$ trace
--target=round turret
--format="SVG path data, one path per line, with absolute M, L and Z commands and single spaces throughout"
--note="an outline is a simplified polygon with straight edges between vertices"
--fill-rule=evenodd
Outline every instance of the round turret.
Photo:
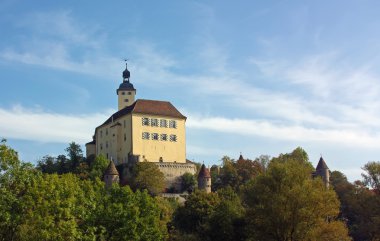
M 104 180 L 106 187 L 111 187 L 113 183 L 119 183 L 119 174 L 112 160 L 111 160 L 104 174 Z
M 207 193 L 211 192 L 211 176 L 209 170 L 204 166 L 206 165 L 202 164 L 197 180 L 198 180 L 198 188 L 207 192 Z
M 316 175 L 321 176 L 324 183 L 327 188 L 329 187 L 329 183 L 330 175 L 329 169 L 321 155 L 321 157 L 316 168 Z

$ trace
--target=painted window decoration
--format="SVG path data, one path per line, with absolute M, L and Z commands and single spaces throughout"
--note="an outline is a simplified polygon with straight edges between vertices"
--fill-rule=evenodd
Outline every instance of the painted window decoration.
M 170 120 L 169 123 L 169 127 L 172 128 L 177 128 L 177 124 L 175 120 Z
M 165 119 L 160 119 L 160 127 L 168 128 L 167 127 L 167 120 Z
M 176 142 L 177 140 L 177 136 L 172 134 L 171 136 L 170 134 L 170 141 L 172 142 Z
M 167 141 L 167 134 L 161 134 L 160 137 L 161 137 L 161 141 Z
M 152 133 L 152 140 L 159 140 L 159 137 L 158 133 Z
M 151 126 L 159 127 L 158 126 L 158 119 L 153 119 L 152 117 L 151 122 Z
M 150 138 L 150 133 L 146 132 L 143 132 L 142 135 L 142 139 L 149 140 Z
M 143 117 L 142 120 L 142 125 L 145 126 L 149 126 L 149 118 Z

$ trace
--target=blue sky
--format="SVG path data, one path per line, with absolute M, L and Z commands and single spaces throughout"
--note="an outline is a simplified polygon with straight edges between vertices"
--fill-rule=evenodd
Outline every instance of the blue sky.
M 137 90 L 137 98 L 171 101 L 187 118 L 187 158 L 208 164 L 218 164 L 224 154 L 236 159 L 241 152 L 246 157 L 253 159 L 263 153 L 272 156 L 291 151 L 300 145 L 308 152 L 311 162 L 316 165 L 321 153 L 331 170 L 340 170 L 352 180 L 360 179 L 361 168 L 367 161 L 379 161 L 380 151 L 380 41 L 380 1 L 372 1 L 173 1 L 30 1 L 2 0 L 0 4 L 0 81 L 1 87 L 0 118 L 0 136 L 8 139 L 9 144 L 17 150 L 24 161 L 35 162 L 45 154 L 56 155 L 64 153 L 64 148 L 72 141 L 83 144 L 91 140 L 94 129 L 117 109 L 116 89 L 122 80 L 121 74 L 124 69 L 123 58 L 128 58 L 131 81 Z

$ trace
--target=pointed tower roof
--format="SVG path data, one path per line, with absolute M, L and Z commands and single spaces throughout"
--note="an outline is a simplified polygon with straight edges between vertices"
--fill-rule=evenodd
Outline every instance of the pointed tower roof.
M 325 169 L 329 169 L 324 160 L 322 156 L 321 156 L 317 166 L 316 169 L 317 170 Z
M 239 160 L 244 160 L 244 159 L 241 153 L 240 154 L 238 161 Z
M 119 175 L 119 174 L 113 162 L 114 161 L 110 161 L 110 162 L 105 172 L 105 175 Z
M 211 177 L 209 170 L 204 166 L 206 165 L 202 164 L 198 177 L 199 178 L 211 178 Z

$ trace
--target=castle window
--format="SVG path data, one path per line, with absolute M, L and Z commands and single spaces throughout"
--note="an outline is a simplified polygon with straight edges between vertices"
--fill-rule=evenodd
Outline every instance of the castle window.
M 128 95 L 131 95 L 131 92 L 128 92 Z
M 122 95 L 125 95 L 125 92 L 122 92 Z
M 175 142 L 177 141 L 177 136 L 175 135 L 170 135 L 170 141 Z
M 167 141 L 167 134 L 161 134 L 161 141 Z
M 169 123 L 169 128 L 177 128 L 177 124 L 175 120 L 170 120 Z
M 102 137 L 102 133 L 103 133 L 101 129 L 100 133 L 100 137 Z
M 108 128 L 106 128 L 106 135 L 108 135 Z
M 149 126 L 149 118 L 143 117 L 142 120 L 142 125 L 145 126 Z
M 102 151 L 103 147 L 102 142 L 100 145 L 100 148 Z
M 124 132 L 124 141 L 126 141 L 126 134 Z
M 106 158 L 108 159 L 109 158 L 109 154 L 107 152 L 106 154 Z
M 152 133 L 152 140 L 158 140 L 159 138 L 158 137 L 158 133 Z
M 127 99 L 123 100 L 126 102 L 129 102 L 129 100 Z
M 106 141 L 106 148 L 108 148 L 108 141 Z
M 160 119 L 160 127 L 168 128 L 167 127 L 167 120 L 165 119 Z
M 144 139 L 149 140 L 150 136 L 151 135 L 147 132 L 143 132 L 142 135 L 142 139 Z
M 152 117 L 151 122 L 151 126 L 155 126 L 158 127 L 158 119 L 153 119 Z

